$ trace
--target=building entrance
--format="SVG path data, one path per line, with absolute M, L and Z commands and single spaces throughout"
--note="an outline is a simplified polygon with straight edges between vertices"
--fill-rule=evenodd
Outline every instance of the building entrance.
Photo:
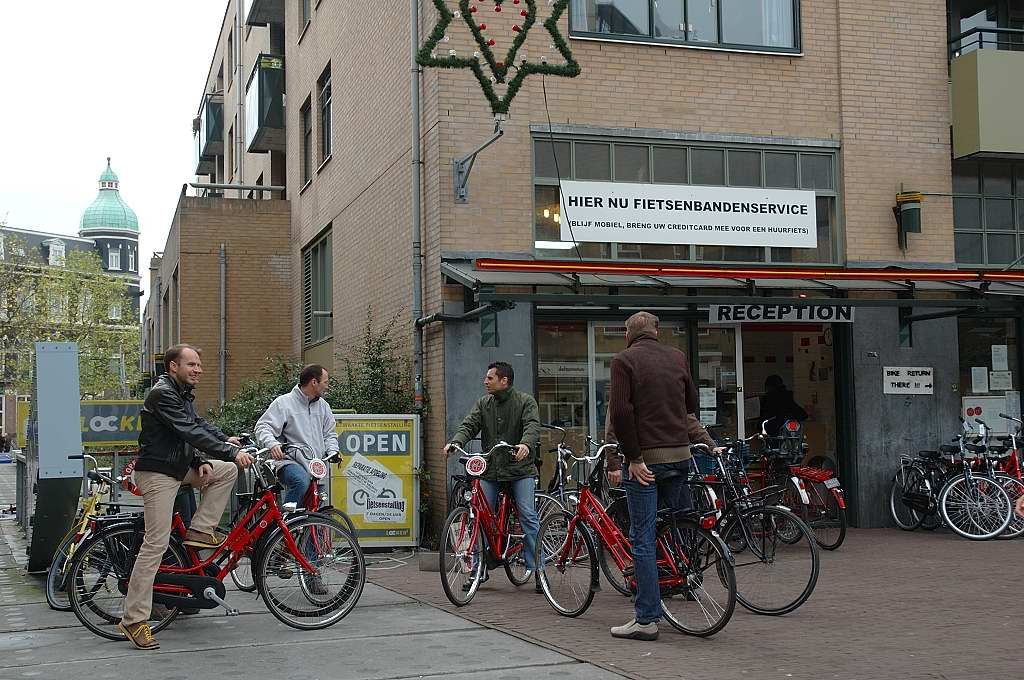
M 836 419 L 836 397 L 832 331 L 830 325 L 794 324 L 780 328 L 779 324 L 749 325 L 742 326 L 743 414 L 746 435 L 760 431 L 764 422 L 769 433 L 774 433 L 786 419 L 795 418 L 803 423 L 808 452 L 804 464 L 838 470 Z

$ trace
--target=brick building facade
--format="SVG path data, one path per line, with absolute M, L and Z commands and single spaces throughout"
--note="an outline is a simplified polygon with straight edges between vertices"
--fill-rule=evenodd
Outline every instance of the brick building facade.
M 479 380 L 487 361 L 503 357 L 517 368 L 517 385 L 539 397 L 543 417 L 568 427 L 578 442 L 585 431 L 600 437 L 609 357 L 622 346 L 621 322 L 637 307 L 659 309 L 669 340 L 689 352 L 704 393 L 703 417 L 728 437 L 756 432 L 765 379 L 778 374 L 809 413 L 806 426 L 813 462 L 835 467 L 849 487 L 853 522 L 871 526 L 887 522 L 883 501 L 899 452 L 936 445 L 971 398 L 1019 400 L 1020 323 L 1011 282 L 984 281 L 981 273 L 1011 263 L 1024 216 L 1024 170 L 1010 149 L 975 149 L 954 158 L 950 139 L 958 88 L 949 66 L 976 51 L 1004 48 L 983 36 L 1013 29 L 1022 18 L 1016 2 L 913 2 L 896 15 L 885 5 L 851 7 L 821 0 L 769 1 L 728 6 L 637 0 L 573 0 L 558 23 L 583 71 L 577 79 L 529 77 L 513 104 L 501 138 L 476 158 L 465 204 L 455 201 L 452 163 L 491 136 L 495 123 L 476 82 L 467 70 L 424 69 L 421 81 L 423 313 L 458 315 L 489 304 L 480 317 L 424 327 L 425 449 L 433 497 L 444 497 L 448 470 L 439 451 L 480 390 Z M 246 71 L 255 64 L 250 42 L 264 40 L 284 64 L 284 183 L 290 209 L 291 351 L 330 364 L 359 338 L 368 305 L 377 323 L 399 316 L 413 345 L 408 7 L 358 12 L 336 0 L 250 1 L 243 5 Z M 737 188 L 815 192 L 818 246 L 808 249 L 722 244 L 581 243 L 577 246 L 562 233 L 559 186 L 563 180 Z M 801 303 L 854 307 L 854 324 L 709 324 L 709 304 L 763 304 Z M 883 384 L 885 366 L 933 367 L 932 395 L 890 395 Z M 504 51 L 520 5 L 481 0 L 475 4 Z M 559 59 L 541 25 L 552 5 L 539 2 L 537 23 L 523 47 L 531 59 Z M 923 192 L 918 232 L 908 220 L 901 236 L 893 212 L 899 192 Z M 441 49 L 467 55 L 475 51 L 467 27 L 456 21 Z M 211 74 L 224 59 L 236 5 L 230 2 Z M 420 37 L 425 40 L 437 20 L 433 2 L 420 2 Z M 971 369 L 983 366 L 998 388 L 971 383 Z

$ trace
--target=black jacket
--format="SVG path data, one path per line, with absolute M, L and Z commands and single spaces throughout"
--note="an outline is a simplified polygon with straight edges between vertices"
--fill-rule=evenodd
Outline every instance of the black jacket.
M 169 374 L 162 374 L 148 394 L 141 411 L 141 431 L 139 439 L 140 451 L 135 470 L 157 472 L 183 480 L 191 467 L 196 470 L 203 461 L 193 449 L 197 449 L 213 457 L 233 461 L 238 449 L 227 442 L 228 436 L 217 428 L 196 415 L 193 405 L 194 396 L 190 387 L 179 385 Z

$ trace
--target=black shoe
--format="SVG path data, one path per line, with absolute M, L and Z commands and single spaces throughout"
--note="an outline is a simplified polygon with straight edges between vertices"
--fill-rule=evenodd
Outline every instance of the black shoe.
M 469 592 L 473 586 L 475 580 L 469 580 L 464 584 L 462 588 L 463 592 Z M 481 585 L 489 580 L 489 572 L 485 571 L 483 577 L 479 580 L 479 584 Z

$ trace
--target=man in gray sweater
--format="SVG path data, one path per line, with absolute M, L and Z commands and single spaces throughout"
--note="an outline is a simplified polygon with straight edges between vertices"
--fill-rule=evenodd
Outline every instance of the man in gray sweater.
M 290 392 L 276 398 L 256 423 L 254 433 L 260 446 L 270 448 L 278 478 L 285 487 L 283 502 L 301 504 L 311 481 L 305 459 L 301 454 L 286 454 L 282 448 L 284 444 L 303 444 L 311 448 L 315 458 L 324 458 L 339 450 L 334 417 L 329 404 L 323 398 L 328 389 L 329 377 L 327 370 L 321 365 L 312 364 L 304 367 L 300 374 L 298 383 Z

